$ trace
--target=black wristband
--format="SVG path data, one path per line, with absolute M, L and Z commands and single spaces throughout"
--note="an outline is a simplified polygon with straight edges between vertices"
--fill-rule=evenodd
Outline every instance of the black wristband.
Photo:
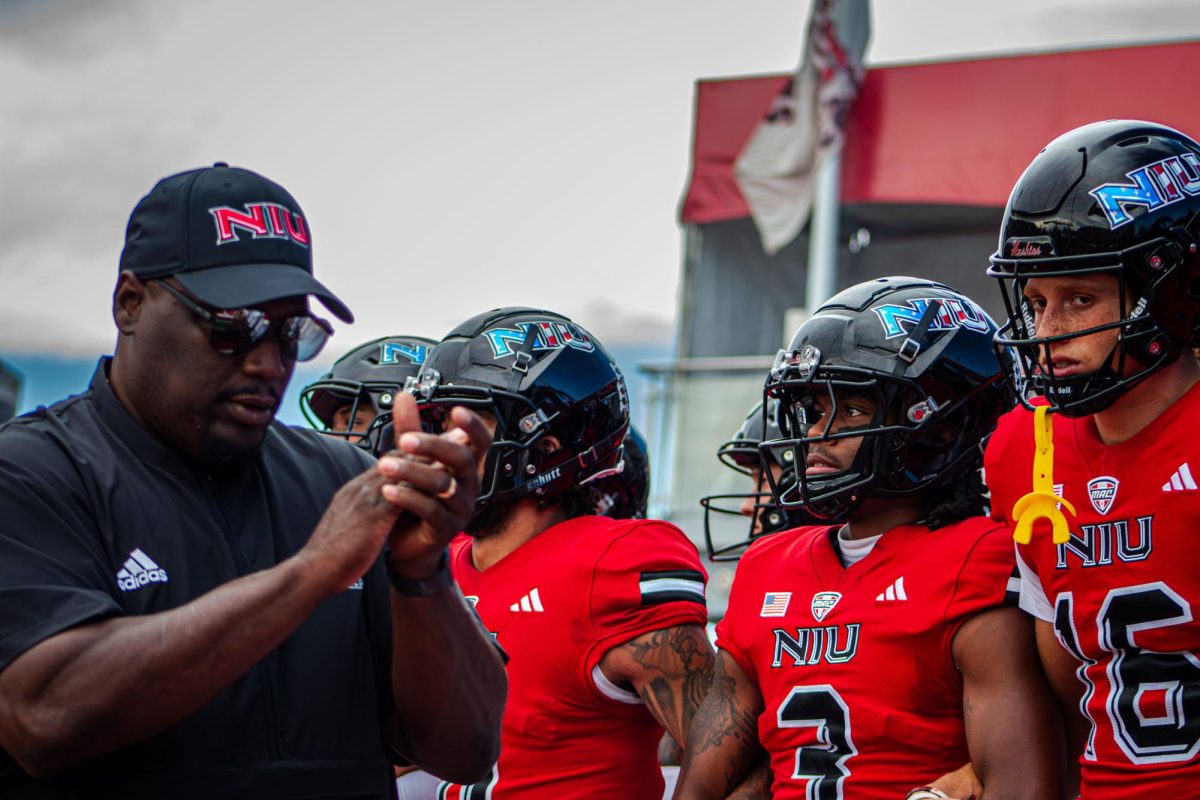
M 453 580 L 449 567 L 449 552 L 447 548 L 441 554 L 436 572 L 429 577 L 417 579 L 407 578 L 396 572 L 390 554 L 385 551 L 384 556 L 384 567 L 389 581 L 394 589 L 401 594 L 408 596 L 426 596 L 438 593 L 452 585 Z

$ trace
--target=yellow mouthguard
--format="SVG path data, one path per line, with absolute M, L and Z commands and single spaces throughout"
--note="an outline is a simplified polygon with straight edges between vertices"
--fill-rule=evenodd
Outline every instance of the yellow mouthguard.
M 1058 505 L 1064 506 L 1073 517 L 1077 514 L 1071 503 L 1053 493 L 1053 458 L 1052 425 L 1048 407 L 1041 406 L 1035 409 L 1034 428 L 1036 449 L 1033 464 L 1033 491 L 1019 499 L 1013 507 L 1012 514 L 1016 522 L 1014 538 L 1017 543 L 1027 544 L 1031 541 L 1033 525 L 1038 520 L 1044 518 L 1050 520 L 1052 527 L 1052 538 L 1055 545 L 1068 542 L 1070 535 L 1066 519 Z

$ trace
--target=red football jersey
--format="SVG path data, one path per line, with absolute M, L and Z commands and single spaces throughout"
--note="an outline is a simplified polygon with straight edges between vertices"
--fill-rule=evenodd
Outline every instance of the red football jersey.
M 1100 441 L 1093 420 L 1053 415 L 1054 490 L 1075 507 L 1075 518 L 1064 509 L 1072 536 L 1068 544 L 1054 545 L 1047 521 L 1036 524 L 1031 544 L 1016 547 L 1022 572 L 1021 606 L 1055 627 L 1060 643 L 1080 661 L 1077 676 L 1084 686 L 1083 710 L 1094 726 L 1081 762 L 1083 799 L 1196 796 L 1200 787 L 1200 626 L 1193 618 L 1193 604 L 1200 599 L 1200 575 L 1191 539 L 1200 529 L 1200 446 L 1191 424 L 1200 410 L 1199 384 L 1141 432 L 1126 442 L 1107 446 Z M 1012 524 L 1011 510 L 1018 499 L 1032 490 L 1033 413 L 1021 407 L 1002 418 L 986 452 L 986 477 L 992 493 L 993 515 Z
M 758 721 L 758 736 L 771 758 L 774 800 L 833 800 L 843 798 L 892 800 L 968 762 L 962 707 L 962 681 L 950 648 L 962 623 L 979 612 L 1015 601 L 1014 556 L 1008 530 L 990 519 L 974 518 L 934 531 L 914 524 L 887 531 L 865 558 L 846 569 L 831 543 L 836 527 L 805 527 L 757 540 L 738 564 L 726 617 L 717 625 L 718 646 L 732 655 L 761 691 L 766 706 Z
M 508 655 L 509 694 L 502 724 L 501 755 L 492 776 L 474 787 L 442 786 L 443 798 L 469 800 L 516 798 L 662 798 L 663 780 L 657 761 L 657 746 L 663 730 L 635 694 L 606 680 L 597 664 L 610 649 L 647 632 L 685 624 L 705 625 L 707 617 L 703 591 L 707 578 L 696 549 L 680 530 L 666 522 L 587 516 L 552 526 L 481 573 L 473 565 L 470 540 L 452 545 L 451 567 L 461 589 Z

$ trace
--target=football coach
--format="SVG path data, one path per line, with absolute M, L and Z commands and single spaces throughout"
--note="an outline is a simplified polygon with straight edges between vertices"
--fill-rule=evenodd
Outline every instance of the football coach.
M 470 516 L 478 490 L 477 470 L 491 439 L 479 418 L 463 409 L 453 410 L 454 428 L 438 436 L 421 433 L 415 403 L 405 394 L 395 405 L 396 448 L 377 463 L 354 446 L 273 420 L 296 362 L 315 356 L 332 330 L 308 305 L 314 298 L 343 322 L 353 321 L 347 306 L 313 277 L 310 228 L 295 200 L 282 187 L 252 172 L 221 164 L 164 178 L 137 204 L 129 222 L 111 309 L 119 335 L 114 356 L 101 360 L 87 391 L 0 427 L 0 798 L 392 798 L 392 760 L 404 758 L 450 781 L 468 784 L 481 778 L 496 759 L 506 686 L 502 659 L 449 577 L 445 545 Z

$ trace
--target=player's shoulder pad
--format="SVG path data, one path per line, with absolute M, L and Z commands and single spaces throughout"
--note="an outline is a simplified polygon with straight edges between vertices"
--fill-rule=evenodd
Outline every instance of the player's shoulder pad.
M 655 558 L 657 553 L 669 553 L 671 558 L 676 558 L 700 564 L 700 556 L 697 547 L 681 529 L 670 522 L 659 520 L 628 520 L 614 540 L 627 547 L 644 549 L 649 558 Z
M 980 559 L 1002 562 L 1010 567 L 1015 566 L 1015 552 L 1011 530 L 1005 522 L 984 516 L 975 516 L 951 524 L 932 532 L 934 546 L 942 553 L 952 555 L 951 560 L 962 564 Z
M 1011 443 L 1022 442 L 1031 435 L 1033 419 L 1033 412 L 1020 403 L 999 418 L 995 428 L 988 441 L 987 447 L 990 455 L 996 450 L 1006 450 Z M 1035 404 L 1045 404 L 1040 398 L 1035 398 Z
M 606 525 L 605 544 L 594 564 L 594 575 L 599 585 L 612 581 L 622 583 L 629 577 L 637 577 L 643 605 L 682 599 L 704 602 L 704 587 L 708 577 L 694 543 L 676 525 L 660 520 L 614 520 L 612 525 Z
M 599 531 L 605 531 L 595 539 L 602 546 L 596 565 L 597 572 L 641 572 L 645 576 L 674 571 L 689 572 L 689 577 L 707 581 L 708 575 L 700 561 L 700 552 L 688 537 L 673 524 L 656 519 L 610 519 L 596 516 Z
M 765 562 L 787 561 L 797 554 L 810 548 L 815 540 L 827 535 L 831 525 L 814 525 L 789 529 L 761 536 L 754 540 L 739 561 L 739 566 L 749 563 L 753 564 Z
M 651 547 L 657 543 L 672 543 L 680 545 L 698 554 L 695 546 L 682 530 L 670 522 L 659 520 L 633 519 L 619 520 L 597 515 L 589 515 L 572 519 L 562 524 L 562 534 L 572 539 L 584 558 L 591 558 L 587 551 L 604 551 L 610 549 L 615 542 L 642 544 Z
M 933 532 L 936 536 L 961 538 L 976 541 L 996 532 L 1009 531 L 1006 524 L 986 516 L 979 515 L 966 518 L 950 524 Z
M 1011 530 L 1004 521 L 985 516 L 974 516 L 950 524 L 931 532 L 937 547 L 943 550 L 952 549 L 966 553 L 983 544 L 987 547 L 998 547 L 1005 549 L 1012 550 Z

